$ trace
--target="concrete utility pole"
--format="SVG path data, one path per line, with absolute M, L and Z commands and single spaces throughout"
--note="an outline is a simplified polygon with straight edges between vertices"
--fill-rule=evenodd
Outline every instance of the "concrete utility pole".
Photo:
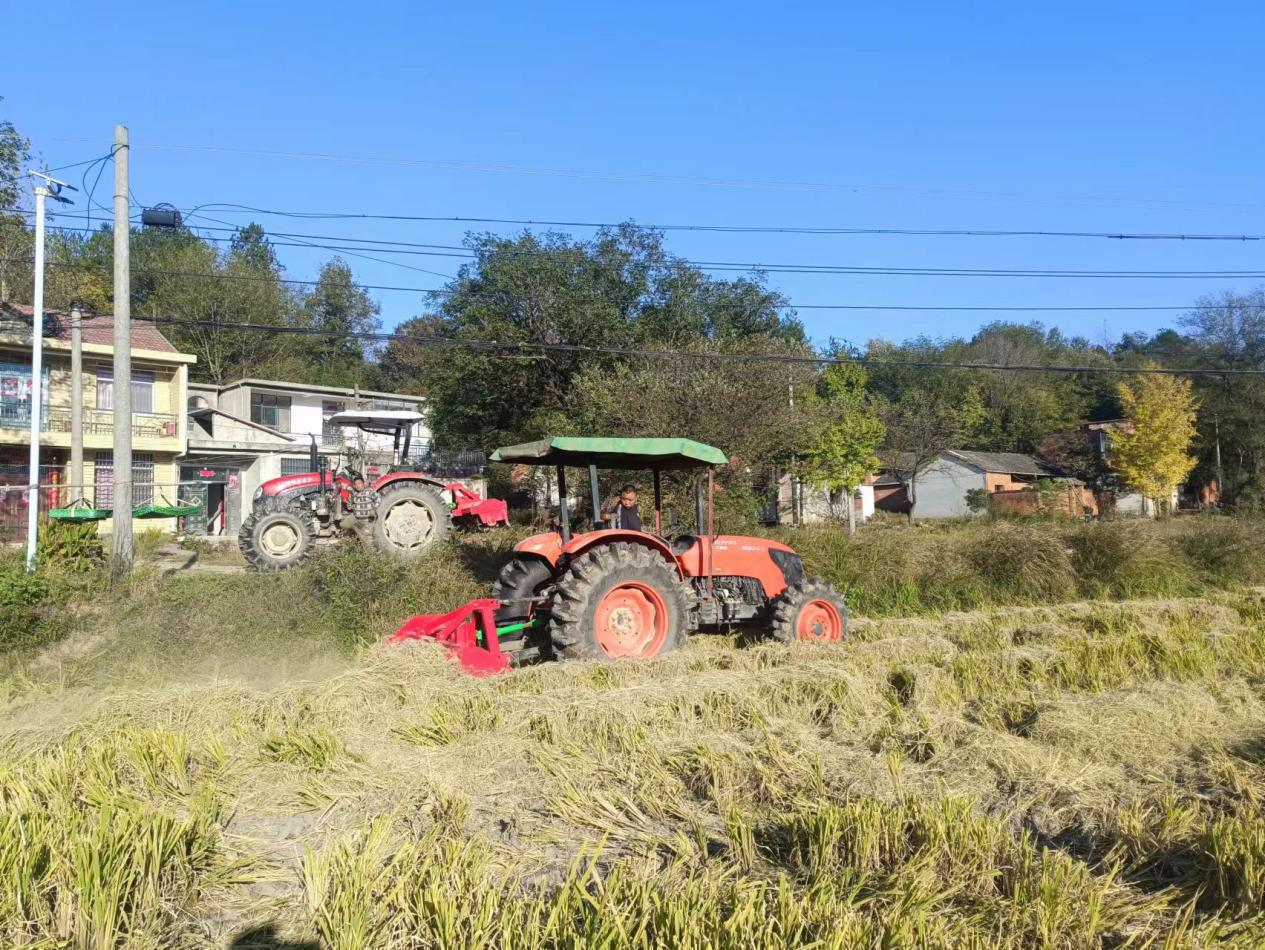
M 120 125 L 115 127 L 114 166 L 114 212 L 113 235 L 114 267 L 113 283 L 114 313 L 113 344 L 113 488 L 112 574 L 117 577 L 130 570 L 133 558 L 132 511 L 132 451 L 130 325 L 130 285 L 129 164 L 128 129 Z
M 71 310 L 71 480 L 78 497 L 86 500 L 83 451 L 82 422 L 83 399 L 82 360 L 82 313 L 77 307 Z

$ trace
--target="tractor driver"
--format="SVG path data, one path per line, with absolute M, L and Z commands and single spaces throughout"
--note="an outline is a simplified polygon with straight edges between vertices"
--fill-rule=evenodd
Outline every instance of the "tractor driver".
M 637 507 L 638 493 L 634 485 L 629 484 L 622 488 L 616 503 L 609 511 L 611 528 L 638 531 L 644 531 Z
M 368 487 L 363 476 L 357 474 L 352 481 L 352 490 L 350 498 L 351 512 L 354 517 L 352 528 L 365 544 L 371 543 L 370 532 L 370 525 L 372 521 L 376 520 L 379 501 L 379 496 L 376 491 Z

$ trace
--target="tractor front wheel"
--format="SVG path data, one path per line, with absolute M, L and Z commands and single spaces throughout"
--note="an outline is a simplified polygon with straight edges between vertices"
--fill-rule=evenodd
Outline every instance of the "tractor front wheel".
M 378 550 L 408 557 L 417 556 L 432 545 L 448 536 L 452 522 L 450 510 L 437 490 L 419 482 L 406 481 L 393 483 L 381 489 L 377 517 L 373 525 L 373 541 Z
M 311 512 L 300 506 L 284 507 L 270 506 L 249 516 L 239 532 L 239 547 L 250 565 L 258 571 L 277 572 L 299 564 L 310 556 L 314 548 L 317 531 Z
M 678 648 L 688 628 L 690 606 L 688 586 L 679 578 L 676 567 L 651 550 L 636 544 L 617 543 L 601 546 L 578 557 L 558 583 L 551 609 L 550 637 L 557 654 L 569 658 L 655 657 Z
M 787 642 L 795 640 L 826 641 L 840 641 L 847 637 L 848 612 L 841 595 L 830 583 L 814 578 L 789 587 L 772 603 L 771 632 L 775 639 Z

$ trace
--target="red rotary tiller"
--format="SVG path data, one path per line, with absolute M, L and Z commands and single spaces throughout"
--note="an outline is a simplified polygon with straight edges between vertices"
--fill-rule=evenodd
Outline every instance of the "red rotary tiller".
M 500 648 L 501 637 L 520 636 L 540 623 L 534 620 L 496 625 L 495 614 L 503 605 L 501 601 L 490 598 L 474 599 L 454 611 L 444 614 L 415 615 L 405 622 L 387 641 L 394 644 L 408 640 L 432 640 L 446 647 L 465 670 L 473 675 L 482 676 L 505 671 L 510 668 L 509 655 Z

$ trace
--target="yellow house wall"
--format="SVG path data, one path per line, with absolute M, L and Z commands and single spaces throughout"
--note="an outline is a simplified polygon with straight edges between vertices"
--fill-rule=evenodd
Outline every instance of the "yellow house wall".
M 135 431 L 133 439 L 133 451 L 154 452 L 179 452 L 184 443 L 185 414 L 184 409 L 188 367 L 137 360 L 133 363 L 134 368 L 154 372 L 153 413 L 171 416 L 177 427 L 172 435 L 163 435 L 158 420 Z M 68 358 L 47 353 L 45 362 L 49 369 L 49 388 L 46 408 L 60 414 L 69 411 L 71 403 L 72 375 Z M 85 356 L 82 377 L 84 410 L 97 410 L 97 369 L 111 365 L 105 358 Z M 93 427 L 87 418 L 83 435 L 85 452 L 113 449 L 113 434 L 111 426 Z M 70 448 L 71 438 L 69 431 L 49 431 L 46 426 L 41 435 L 41 444 L 53 448 Z M 25 429 L 0 429 L 0 445 L 29 445 L 29 431 Z M 0 358 L 17 360 L 20 354 L 0 353 Z
M 134 430 L 133 452 L 154 455 L 154 500 L 176 502 L 179 471 L 177 456 L 182 453 L 187 434 L 186 405 L 188 365 L 194 361 L 192 356 L 143 350 L 133 350 L 133 367 L 154 372 L 153 413 L 171 416 L 177 427 L 172 435 L 162 435 L 156 420 L 151 434 L 143 429 Z M 113 452 L 112 420 L 97 431 L 84 425 L 84 483 L 82 490 L 70 484 L 74 477 L 69 470 L 70 432 L 43 431 L 40 437 L 44 464 L 49 464 L 49 454 L 60 466 L 60 504 L 67 504 L 80 494 L 92 502 L 95 490 L 94 465 L 97 452 Z M 72 382 L 68 348 L 62 344 L 46 342 L 44 357 L 49 376 L 48 409 L 64 413 L 70 411 Z M 83 358 L 83 402 L 85 410 L 97 410 L 97 367 L 113 365 L 110 347 L 85 344 Z M 29 344 L 0 342 L 0 360 L 30 364 Z M 177 526 L 174 519 L 132 519 L 134 532 L 171 531 Z M 30 446 L 30 430 L 0 428 L 0 446 Z M 110 534 L 115 520 L 109 519 L 97 523 L 102 534 Z

